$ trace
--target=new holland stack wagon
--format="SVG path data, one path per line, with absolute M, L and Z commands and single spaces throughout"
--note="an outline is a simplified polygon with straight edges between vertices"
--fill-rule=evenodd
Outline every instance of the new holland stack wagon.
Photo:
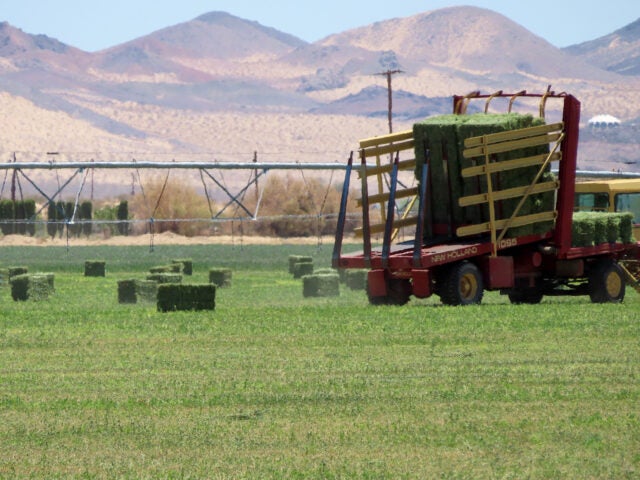
M 347 167 L 333 257 L 334 269 L 368 269 L 368 297 L 372 304 L 404 304 L 413 296 L 424 299 L 436 293 L 445 305 L 465 305 L 481 302 L 484 290 L 499 290 L 515 303 L 539 303 L 545 295 L 588 295 L 593 302 L 619 302 L 624 299 L 626 284 L 639 287 L 628 267 L 639 259 L 639 248 L 632 235 L 632 215 L 624 213 L 574 213 L 574 201 L 580 113 L 580 103 L 573 95 L 548 91 L 542 94 L 518 93 L 473 94 L 453 97 L 453 114 L 432 117 L 414 125 L 412 130 L 360 141 L 359 166 L 352 154 Z M 357 203 L 362 209 L 362 227 L 355 232 L 362 237 L 362 250 L 356 253 L 343 254 L 343 240 L 349 202 L 351 175 L 357 172 L 360 178 L 360 193 Z M 515 101 L 536 106 L 534 114 L 512 112 Z M 490 102 L 503 103 L 506 113 L 488 113 Z M 555 112 L 557 121 L 546 121 L 546 110 Z M 407 175 L 416 182 L 407 182 Z

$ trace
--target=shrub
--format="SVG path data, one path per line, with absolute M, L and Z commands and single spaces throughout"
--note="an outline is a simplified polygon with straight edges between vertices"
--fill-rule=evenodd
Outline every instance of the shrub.
M 15 233 L 14 228 L 15 224 L 14 223 L 15 214 L 14 209 L 14 203 L 10 200 L 0 200 L 0 230 L 3 235 L 7 235 Z
M 80 219 L 86 223 L 82 223 L 82 234 L 86 236 L 90 236 L 92 232 L 92 224 L 91 222 L 92 218 L 93 206 L 90 201 L 86 201 L 81 203 L 79 208 L 80 214 Z
M 191 310 L 215 310 L 215 302 L 216 286 L 211 284 L 195 285 L 184 285 L 167 284 L 158 286 L 157 305 L 158 311 L 165 312 Z
M 303 277 L 303 297 L 322 297 L 339 296 L 339 275 L 335 273 L 330 274 L 321 274 L 307 275 Z
M 209 283 L 213 284 L 221 288 L 230 287 L 232 282 L 232 270 L 227 268 L 215 268 L 209 270 Z
M 122 200 L 118 206 L 116 212 L 116 216 L 119 221 L 117 225 L 118 233 L 124 236 L 128 236 L 129 232 L 129 226 L 128 222 L 129 218 L 128 200 Z
M 85 262 L 84 275 L 87 277 L 104 277 L 106 272 L 106 262 L 102 260 L 89 260 Z

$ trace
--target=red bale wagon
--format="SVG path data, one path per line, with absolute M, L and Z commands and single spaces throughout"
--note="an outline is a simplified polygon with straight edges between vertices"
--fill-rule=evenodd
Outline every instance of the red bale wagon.
M 465 305 L 481 302 L 484 290 L 499 290 L 516 303 L 539 303 L 545 295 L 588 295 L 593 302 L 621 302 L 628 283 L 637 288 L 637 282 L 625 267 L 625 262 L 638 260 L 639 248 L 628 231 L 632 220 L 621 214 L 604 214 L 586 219 L 574 219 L 574 200 L 580 114 L 580 102 L 572 95 L 547 92 L 542 94 L 516 93 L 473 94 L 453 97 L 453 115 L 431 118 L 424 124 L 416 124 L 413 130 L 360 141 L 360 165 L 353 165 L 353 153 L 348 163 L 333 254 L 333 267 L 339 269 L 368 269 L 368 297 L 372 304 L 404 304 L 413 296 L 424 299 L 436 293 L 445 305 Z M 362 251 L 348 254 L 342 252 L 351 176 L 356 171 L 360 177 L 360 195 L 356 202 L 362 209 L 362 227 L 355 232 L 362 237 Z M 514 101 L 536 102 L 539 108 L 534 116 L 511 113 Z M 499 115 L 488 114 L 490 101 L 508 103 L 508 113 Z M 552 101 L 559 120 L 549 123 L 543 118 Z M 484 113 L 466 113 L 477 101 L 484 102 Z M 417 180 L 414 186 L 405 186 L 407 175 Z M 552 173 L 551 166 L 557 167 L 557 175 Z

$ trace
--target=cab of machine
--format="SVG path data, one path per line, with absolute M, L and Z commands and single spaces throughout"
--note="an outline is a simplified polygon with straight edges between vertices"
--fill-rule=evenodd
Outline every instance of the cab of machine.
M 615 179 L 613 180 L 599 180 L 580 182 L 576 183 L 575 188 L 575 196 L 574 211 L 581 211 L 631 212 L 634 216 L 634 237 L 640 240 L 640 179 Z

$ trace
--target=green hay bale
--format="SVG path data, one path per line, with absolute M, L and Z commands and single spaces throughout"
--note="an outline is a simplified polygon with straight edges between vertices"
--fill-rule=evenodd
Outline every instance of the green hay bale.
M 23 266 L 9 266 L 11 267 L 7 267 L 7 271 L 9 282 L 14 276 L 24 275 L 28 273 L 28 268 Z
M 606 228 L 606 236 L 607 242 L 612 243 L 616 243 L 620 235 L 620 230 L 621 218 L 616 215 L 607 215 Z
M 136 285 L 136 281 L 133 279 L 128 279 L 126 280 L 121 280 L 117 282 L 118 288 L 118 304 L 133 304 L 137 303 Z
M 154 281 L 148 280 L 135 280 L 135 289 L 138 302 L 157 302 L 157 297 L 158 283 Z
M 106 262 L 103 260 L 89 260 L 85 261 L 84 272 L 84 277 L 105 277 L 106 269 Z
M 213 284 L 220 288 L 230 287 L 232 283 L 232 270 L 228 268 L 214 268 L 209 270 L 209 283 Z
M 159 284 L 178 284 L 182 282 L 182 275 L 175 273 L 153 273 L 155 274 L 150 274 L 146 276 L 146 280 L 155 282 Z
M 633 214 L 629 212 L 615 214 L 620 217 L 619 238 L 622 243 L 633 243 L 634 240 L 633 235 Z
M 595 228 L 595 224 L 589 213 L 591 212 L 577 212 L 573 214 L 572 229 L 572 246 L 577 247 L 585 247 L 594 245 Z
M 335 273 L 323 274 L 306 275 L 302 277 L 303 283 L 303 297 L 330 297 L 339 295 L 339 275 Z
M 288 270 L 290 274 L 294 274 L 295 270 L 295 264 L 302 262 L 304 263 L 313 262 L 313 258 L 309 256 L 294 255 L 290 255 L 288 258 L 289 268 L 289 270 Z
M 181 273 L 182 265 L 175 263 L 170 265 L 156 266 L 149 268 L 149 272 L 153 274 L 172 273 Z
M 367 283 L 367 270 L 348 270 L 346 273 L 346 280 L 345 282 L 348 288 L 352 290 L 365 290 Z
M 158 294 L 157 307 L 159 312 L 215 310 L 215 302 L 216 286 L 212 284 L 194 285 L 168 284 L 158 286 Z
M 295 279 L 299 279 L 306 275 L 310 275 L 313 274 L 314 270 L 313 262 L 304 260 L 294 264 L 293 271 L 293 275 Z
M 510 114 L 445 115 L 432 117 L 414 125 L 413 129 L 415 141 L 416 167 L 416 176 L 419 177 L 426 158 L 425 151 L 429 150 L 431 182 L 431 199 L 426 214 L 426 237 L 432 236 L 431 223 L 457 226 L 485 222 L 489 218 L 487 205 L 459 208 L 458 199 L 463 196 L 487 192 L 486 178 L 482 177 L 463 179 L 460 174 L 463 169 L 474 165 L 476 160 L 463 158 L 464 139 L 472 137 L 541 125 L 543 121 L 530 115 Z M 493 190 L 499 190 L 531 184 L 538 171 L 537 166 L 496 174 L 492 178 Z M 542 211 L 549 205 L 548 211 L 553 208 L 553 193 L 531 196 L 519 212 L 519 216 Z M 492 161 L 502 161 L 544 153 L 548 153 L 548 145 L 495 155 Z M 499 201 L 496 210 L 498 220 L 510 217 L 520 199 Z M 507 237 L 547 231 L 553 227 L 548 221 L 545 226 L 533 225 L 507 231 Z
M 42 273 L 40 274 L 25 274 L 14 276 L 11 280 L 12 297 L 14 301 L 40 301 L 47 300 L 54 291 L 54 275 L 49 273 Z
M 181 267 L 181 273 L 184 275 L 191 276 L 193 272 L 193 260 L 191 259 L 176 259 L 172 260 L 173 265 L 174 264 L 179 264 Z

